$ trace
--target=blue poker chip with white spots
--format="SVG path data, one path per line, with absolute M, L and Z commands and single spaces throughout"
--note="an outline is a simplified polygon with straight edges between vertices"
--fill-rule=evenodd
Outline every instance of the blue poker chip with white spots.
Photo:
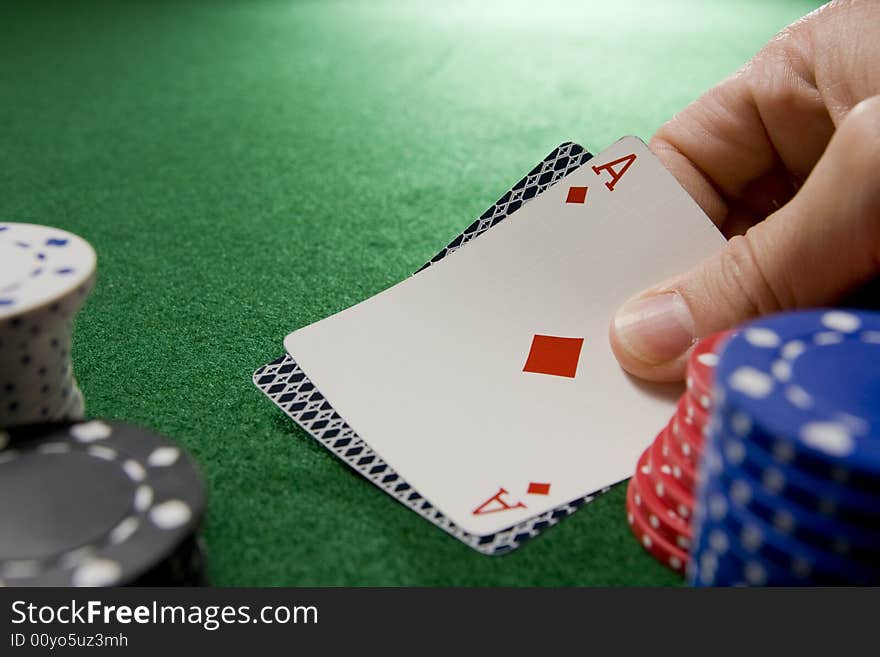
M 869 523 L 864 523 L 806 507 L 789 497 L 787 488 L 779 490 L 766 478 L 754 478 L 750 472 L 730 463 L 728 457 L 722 456 L 723 467 L 721 472 L 710 480 L 719 488 L 731 505 L 759 518 L 779 532 L 838 556 L 869 565 L 880 564 L 880 531 Z
M 715 434 L 724 465 L 724 472 L 727 476 L 755 482 L 754 489 L 764 491 L 775 499 L 788 501 L 812 513 L 859 527 L 880 523 L 880 494 L 866 487 L 854 485 L 846 478 L 824 477 L 810 470 L 798 467 L 767 452 L 761 444 L 753 440 L 746 440 L 725 430 L 726 419 L 719 414 L 718 419 L 720 425 Z
M 700 586 L 762 585 L 773 586 L 812 585 L 875 585 L 880 583 L 880 312 L 837 309 L 787 313 L 761 319 L 744 326 L 726 345 L 717 364 L 713 394 L 713 413 L 708 424 L 695 497 L 693 545 L 688 571 L 690 583 Z
M 728 410 L 736 433 L 742 438 L 763 443 L 775 454 L 780 454 L 830 476 L 860 479 L 862 485 L 880 488 L 880 313 L 848 310 L 818 310 L 783 314 L 761 319 L 748 325 L 728 342 L 717 367 L 715 403 Z
M 710 480 L 701 494 L 706 501 L 705 515 L 701 516 L 700 535 L 706 534 L 707 545 L 713 528 L 722 527 L 729 541 L 751 562 L 764 565 L 767 577 L 762 585 L 789 585 L 794 579 L 806 584 L 835 586 L 848 585 L 868 585 L 880 582 L 880 564 L 859 561 L 812 544 L 776 527 L 750 511 L 734 502 L 718 480 Z M 694 561 L 698 566 L 701 556 L 695 552 Z M 774 572 L 782 573 L 775 578 L 769 576 Z M 733 584 L 716 580 L 716 584 Z
M 743 546 L 739 535 L 726 521 L 706 517 L 701 519 L 701 531 L 697 536 L 692 551 L 693 556 L 688 565 L 687 574 L 690 584 L 699 587 L 726 586 L 801 586 L 817 583 L 809 578 L 809 573 L 796 561 L 788 567 L 782 566 L 757 554 L 749 554 Z

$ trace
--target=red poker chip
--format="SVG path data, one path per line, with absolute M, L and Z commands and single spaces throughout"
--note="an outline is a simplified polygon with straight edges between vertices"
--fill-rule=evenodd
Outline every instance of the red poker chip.
M 631 478 L 627 490 L 627 520 L 632 532 L 644 549 L 652 555 L 658 561 L 675 572 L 684 575 L 687 559 L 687 553 L 677 548 L 662 537 L 649 526 L 638 511 L 635 502 L 635 498 L 638 493 L 638 484 Z
M 704 408 L 700 402 L 688 393 L 684 393 L 681 400 L 682 410 L 684 417 L 690 418 L 693 424 L 701 430 L 707 425 L 710 417 L 710 409 Z
M 648 462 L 647 452 L 640 457 L 634 477 L 637 487 L 635 502 L 643 518 L 651 528 L 665 539 L 682 550 L 687 551 L 690 547 L 692 532 L 688 521 L 681 517 L 667 501 L 658 498 L 652 484 L 648 479 L 651 466 Z
M 688 459 L 694 467 L 698 466 L 704 443 L 702 426 L 698 426 L 697 422 L 683 410 L 687 403 L 682 399 L 669 425 L 670 441 L 670 446 L 676 448 L 684 458 Z
M 681 482 L 683 487 L 687 490 L 693 492 L 695 488 L 696 478 L 696 466 L 691 460 L 683 455 L 680 450 L 678 444 L 674 442 L 671 426 L 667 426 L 658 438 L 661 442 L 661 450 L 666 463 L 671 467 L 673 477 Z
M 673 457 L 677 460 L 689 462 L 694 469 L 699 467 L 700 452 L 694 449 L 691 443 L 687 441 L 677 434 L 670 427 L 666 440 L 666 444 Z
M 674 478 L 668 465 L 663 463 L 662 453 L 659 441 L 654 441 L 647 453 L 649 471 L 645 482 L 651 484 L 656 497 L 663 501 L 684 519 L 689 519 L 694 509 L 694 502 L 693 493 L 687 490 Z M 659 466 L 655 467 L 656 462 Z
M 688 427 L 684 427 L 674 417 L 670 424 L 667 442 L 670 449 L 674 451 L 676 456 L 681 459 L 686 460 L 690 463 L 693 468 L 698 468 L 703 447 L 695 445 L 695 439 Z
M 711 405 L 711 393 L 715 369 L 719 355 L 732 331 L 723 331 L 712 335 L 698 342 L 691 352 L 688 361 L 686 371 L 686 380 L 688 392 L 705 408 L 709 409 Z

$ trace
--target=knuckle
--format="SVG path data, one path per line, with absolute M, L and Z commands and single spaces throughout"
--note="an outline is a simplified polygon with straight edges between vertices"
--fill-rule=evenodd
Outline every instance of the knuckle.
M 836 138 L 841 142 L 836 150 L 839 155 L 835 159 L 835 163 L 839 185 L 847 190 L 847 196 L 851 199 L 858 199 L 855 212 L 849 216 L 854 228 L 865 233 L 869 242 L 873 244 L 880 242 L 880 181 L 880 95 L 859 102 L 849 113 L 839 129 L 839 134 Z
M 723 279 L 719 282 L 728 295 L 727 301 L 731 306 L 743 308 L 745 315 L 756 316 L 776 312 L 789 305 L 786 300 L 790 295 L 783 296 L 767 277 L 759 262 L 747 233 L 746 235 L 734 236 L 720 253 L 719 274 Z
M 853 107 L 840 127 L 841 137 L 847 140 L 847 147 L 858 167 L 871 166 L 880 166 L 880 96 L 874 96 L 860 102 Z
M 759 74 L 752 76 L 752 91 L 756 99 L 770 105 L 777 113 L 790 113 L 801 111 L 814 100 L 815 86 L 809 54 L 809 41 L 807 31 L 804 26 L 795 24 L 784 29 L 760 52 L 758 58 L 760 69 Z
M 875 96 L 860 102 L 850 111 L 840 129 L 841 139 L 845 140 L 845 157 L 841 165 L 842 169 L 841 180 L 846 182 L 850 187 L 850 196 L 861 199 L 854 228 L 866 236 L 864 243 L 871 245 L 875 266 L 880 270 L 880 96 Z

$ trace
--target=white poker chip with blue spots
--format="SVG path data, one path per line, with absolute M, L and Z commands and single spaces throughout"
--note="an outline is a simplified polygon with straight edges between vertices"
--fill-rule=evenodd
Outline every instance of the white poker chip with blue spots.
M 803 466 L 836 473 L 838 477 L 852 476 L 877 484 L 880 480 L 880 313 L 850 310 L 818 310 L 782 314 L 752 322 L 727 343 L 717 369 L 715 394 L 729 412 L 736 433 L 740 438 L 763 442 L 773 454 L 788 452 L 789 460 L 803 459 Z
M 30 224 L 0 222 L 0 427 L 82 418 L 84 411 L 84 401 L 73 373 L 71 358 L 73 318 L 84 302 L 95 281 L 96 258 L 94 250 L 84 239 L 63 230 Z
M 146 583 L 172 585 L 180 581 L 162 581 L 172 569 L 167 566 L 170 560 L 189 558 L 204 509 L 204 489 L 196 465 L 182 448 L 166 438 L 142 428 L 117 422 L 94 420 L 81 422 L 33 425 L 0 431 L 0 586 L 109 586 Z
M 14 315 L 19 315 L 50 304 L 74 292 L 85 284 L 94 276 L 96 265 L 96 255 L 89 243 L 79 237 L 64 230 L 32 224 L 1 222 L 0 227 L 0 319 Z

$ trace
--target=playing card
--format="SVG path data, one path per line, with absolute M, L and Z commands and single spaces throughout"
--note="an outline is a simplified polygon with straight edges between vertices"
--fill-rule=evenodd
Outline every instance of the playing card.
M 477 536 L 463 531 L 429 503 L 360 439 L 315 387 L 290 355 L 286 354 L 255 371 L 254 384 L 288 415 L 323 445 L 376 485 L 405 505 L 468 545 L 486 554 L 501 554 L 516 548 L 524 541 L 556 523 L 593 498 L 589 494 L 493 534 Z M 443 259 L 497 224 L 593 156 L 578 144 L 567 142 L 556 148 L 416 273 Z
M 466 533 L 488 536 L 628 477 L 639 454 L 672 412 L 673 396 L 635 381 L 620 370 L 608 346 L 607 324 L 617 306 L 631 294 L 696 263 L 723 244 L 723 237 L 640 140 L 626 137 L 454 256 L 351 308 L 286 336 L 285 346 L 304 373 L 365 443 L 431 505 Z
M 552 151 L 525 176 L 429 261 L 414 273 L 420 272 L 450 255 L 472 240 L 496 225 L 524 205 L 541 194 L 553 184 L 576 169 L 591 158 L 592 154 L 579 145 L 572 142 L 565 142 Z

